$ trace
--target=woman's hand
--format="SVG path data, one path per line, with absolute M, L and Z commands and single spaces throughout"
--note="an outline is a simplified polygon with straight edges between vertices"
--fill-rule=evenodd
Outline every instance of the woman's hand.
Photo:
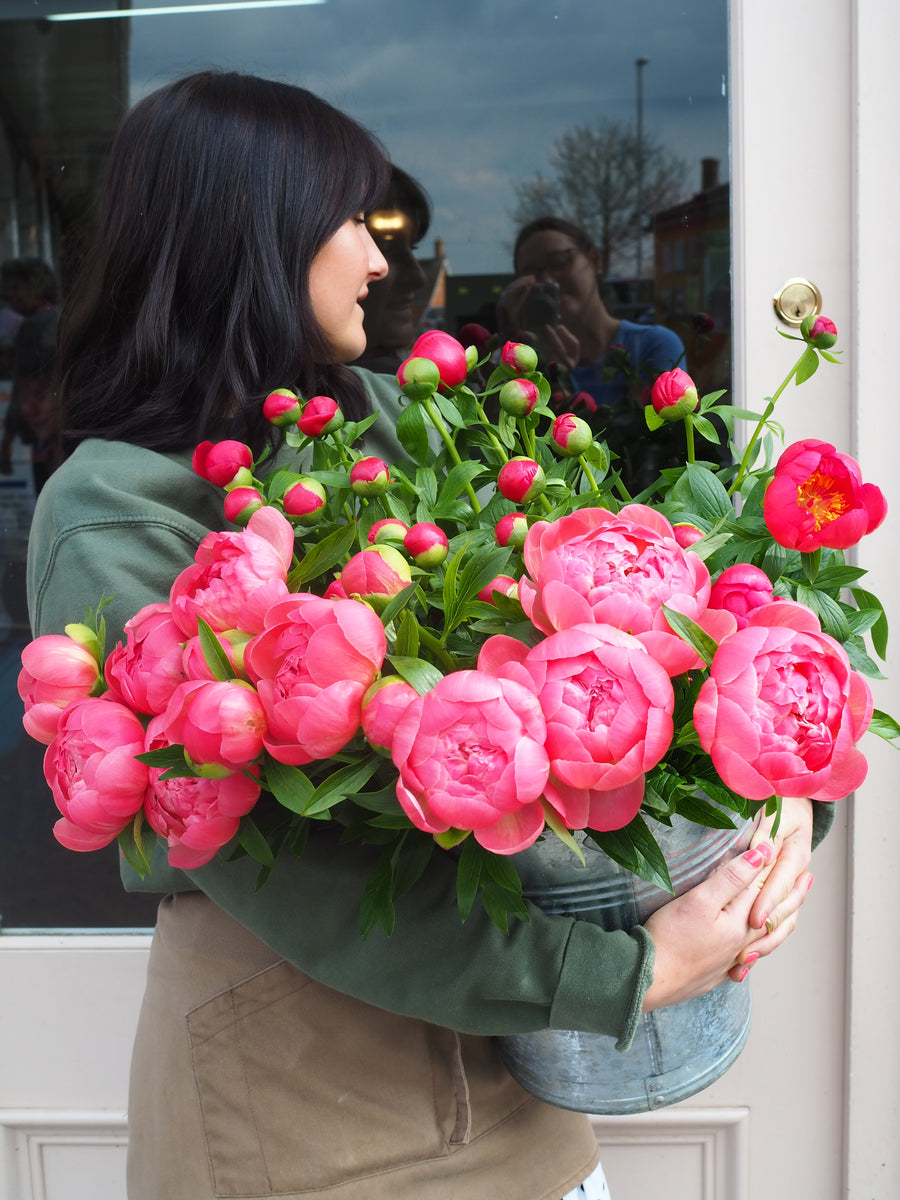
M 755 961 L 776 949 L 792 933 L 812 879 L 805 869 L 810 857 L 811 813 L 808 801 L 784 801 L 781 829 L 774 841 L 768 837 L 772 822 L 765 820 L 755 834 L 750 850 L 722 865 L 706 880 L 657 911 L 645 923 L 655 945 L 654 980 L 645 997 L 643 1010 L 647 1012 L 703 994 L 729 977 L 739 983 Z

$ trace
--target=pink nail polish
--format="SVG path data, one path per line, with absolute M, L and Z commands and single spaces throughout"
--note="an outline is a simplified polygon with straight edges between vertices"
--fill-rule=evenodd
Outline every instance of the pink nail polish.
M 756 961 L 758 960 L 760 956 L 758 952 L 751 952 L 746 955 L 745 962 L 748 968 Z
M 762 852 L 761 847 L 756 847 L 745 852 L 743 856 L 744 860 L 753 868 L 759 868 L 769 859 Z
M 746 978 L 749 972 L 749 967 L 745 966 L 740 975 L 738 981 L 742 983 Z

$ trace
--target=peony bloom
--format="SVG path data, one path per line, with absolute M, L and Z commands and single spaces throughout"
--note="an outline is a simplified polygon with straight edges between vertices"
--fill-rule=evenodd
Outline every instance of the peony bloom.
M 518 549 L 522 547 L 528 531 L 528 521 L 524 514 L 518 513 L 509 513 L 500 518 L 496 523 L 494 532 L 495 540 L 498 546 Z
M 180 869 L 195 869 L 210 861 L 221 847 L 227 844 L 238 832 L 241 817 L 252 809 L 260 794 L 259 782 L 242 771 L 221 778 L 181 777 L 161 780 L 162 769 L 150 768 L 144 810 L 147 821 L 153 830 L 167 841 L 169 864 Z M 146 733 L 146 751 L 169 746 L 163 718 L 157 717 L 151 721 Z M 255 778 L 258 769 L 253 767 L 248 769 Z
M 112 697 L 137 712 L 152 715 L 162 713 L 176 688 L 187 679 L 184 663 L 185 635 L 175 623 L 168 604 L 155 603 L 144 607 L 124 625 L 125 643 L 120 643 L 108 657 L 105 666 L 105 677 Z
M 672 632 L 661 609 L 665 605 L 697 622 L 717 641 L 735 628 L 734 618 L 724 611 L 707 609 L 711 583 L 707 569 L 698 556 L 678 546 L 671 524 L 660 514 L 646 506 L 632 504 L 615 514 L 603 509 L 584 509 L 551 523 L 536 522 L 529 531 L 523 551 L 528 576 L 520 581 L 519 594 L 524 610 L 534 624 L 546 634 L 589 622 L 609 624 L 635 635 L 672 676 L 700 665 L 693 648 Z
M 226 440 L 216 443 L 206 441 L 197 446 L 193 454 L 192 463 L 195 473 L 219 487 L 249 486 L 252 481 L 251 471 L 253 460 L 252 451 L 246 444 L 231 440 Z
M 363 457 L 353 464 L 350 473 L 351 489 L 358 495 L 365 497 L 378 496 L 383 494 L 387 489 L 390 482 L 390 476 L 388 466 L 379 457 Z
M 371 608 L 354 600 L 331 600 L 298 593 L 270 608 L 263 631 L 247 646 L 244 657 L 245 669 L 257 688 L 269 725 L 263 741 L 270 754 L 281 762 L 297 765 L 332 756 L 353 738 L 360 728 L 362 699 L 380 671 L 387 650 L 383 625 Z
M 256 760 L 262 752 L 266 721 L 260 697 L 250 685 L 240 681 L 190 680 L 175 690 L 161 718 L 160 729 L 171 744 L 183 745 L 188 759 L 199 772 L 214 777 L 241 770 Z
M 360 600 L 378 611 L 386 607 L 388 602 L 411 582 L 411 574 L 408 562 L 399 551 L 389 545 L 377 545 L 368 550 L 362 551 L 353 556 L 341 571 L 340 582 L 347 596 Z
M 530 414 L 538 402 L 539 394 L 537 386 L 529 380 L 517 378 L 510 380 L 501 387 L 498 398 L 501 409 L 513 416 L 519 418 Z
M 266 421 L 278 427 L 286 427 L 297 424 L 303 408 L 301 400 L 295 392 L 287 388 L 278 388 L 269 394 L 264 401 L 263 414 Z
M 504 344 L 501 353 L 501 364 L 514 374 L 529 374 L 537 370 L 538 362 L 538 355 L 536 350 L 526 343 L 509 341 Z
M 344 424 L 344 417 L 336 401 L 330 397 L 322 396 L 314 396 L 307 401 L 297 422 L 300 430 L 304 435 L 314 438 L 327 433 L 337 432 Z
M 455 387 L 464 382 L 468 372 L 465 348 L 451 335 L 439 330 L 429 330 L 419 336 L 413 345 L 409 359 L 403 364 L 398 372 L 398 380 L 403 384 L 405 379 L 401 378 L 407 363 L 420 357 L 429 360 L 438 368 L 440 391 Z
M 593 433 L 587 422 L 571 413 L 562 413 L 554 420 L 551 433 L 552 442 L 560 454 L 567 457 L 575 457 L 583 454 L 593 445 Z
M 257 489 L 250 487 L 238 487 L 231 490 L 226 494 L 224 502 L 224 513 L 227 521 L 232 524 L 246 526 L 251 515 L 265 505 L 265 499 Z
M 551 765 L 545 795 L 570 829 L 589 828 L 606 831 L 624 827 L 636 816 L 644 797 L 644 775 L 661 760 L 670 745 L 673 733 L 674 692 L 667 672 L 634 637 L 610 626 L 593 624 L 577 626 L 552 635 L 530 650 L 516 639 L 502 635 L 488 639 L 479 654 L 478 669 L 522 683 L 535 691 L 547 724 L 547 750 Z
M 98 664 L 93 654 L 84 646 L 69 636 L 52 634 L 39 637 L 28 644 L 21 654 L 22 667 L 17 680 L 18 693 L 24 704 L 23 725 L 29 736 L 48 746 L 56 735 L 61 713 L 70 702 L 90 696 L 100 678 Z
M 235 628 L 254 633 L 261 630 L 266 609 L 289 594 L 286 579 L 292 561 L 294 540 L 290 523 L 276 509 L 266 506 L 252 515 L 246 529 L 238 533 L 217 532 L 206 535 L 195 553 L 195 563 L 177 575 L 170 592 L 170 604 L 174 620 L 188 638 L 198 633 L 198 617 L 202 617 L 217 632 Z
M 390 755 L 397 724 L 408 706 L 418 695 L 414 688 L 399 676 L 391 675 L 376 680 L 367 691 L 362 702 L 362 731 L 370 745 L 381 753 Z
M 680 367 L 661 373 L 652 385 L 650 400 L 654 410 L 664 421 L 673 421 L 680 420 L 697 409 L 699 402 L 696 386 L 690 376 Z
M 694 723 L 701 743 L 724 782 L 737 793 L 755 801 L 775 795 L 832 801 L 843 797 L 864 782 L 867 762 L 855 745 L 868 726 L 872 713 L 872 699 L 866 682 L 851 669 L 844 648 L 821 631 L 816 616 L 804 606 L 790 602 L 777 602 L 751 611 L 745 628 L 722 640 L 694 707 Z
M 763 605 L 771 603 L 774 598 L 773 586 L 768 576 L 759 568 L 752 565 L 739 563 L 725 569 L 713 583 L 710 591 L 709 608 L 728 610 L 735 618 L 738 628 L 746 627 L 749 613 Z
M 141 808 L 148 782 L 148 768 L 133 757 L 144 750 L 144 728 L 138 717 L 124 706 L 105 697 L 78 700 L 69 705 L 60 718 L 57 735 L 48 747 L 44 760 L 44 774 L 62 817 L 55 823 L 53 831 L 57 840 L 68 849 L 86 851 L 98 849 L 112 842 Z
M 505 463 L 499 471 L 497 484 L 500 495 L 514 503 L 529 503 L 545 490 L 545 475 L 539 464 L 533 460 L 524 456 L 517 456 Z
M 418 522 L 411 527 L 406 534 L 403 541 L 404 548 L 418 566 L 425 568 L 440 565 L 447 557 L 449 545 L 448 538 L 442 529 L 433 523 L 425 522 Z
M 813 552 L 823 547 L 845 550 L 882 524 L 887 510 L 883 494 L 875 485 L 863 482 L 859 466 L 852 458 L 836 451 L 833 445 L 814 439 L 806 439 L 790 445 L 780 456 L 764 497 L 763 513 L 766 524 L 774 539 L 785 547 L 803 552 Z
M 295 480 L 287 489 L 282 498 L 285 515 L 293 522 L 299 524 L 313 523 L 322 515 L 326 502 L 326 491 L 322 484 L 317 480 L 308 476 L 298 475 Z
M 393 742 L 392 759 L 399 772 L 397 795 L 402 807 L 415 826 L 432 834 L 454 829 L 472 831 L 477 841 L 489 851 L 508 855 L 531 845 L 545 827 L 541 796 L 548 777 L 549 762 L 544 744 L 547 729 L 537 700 L 532 690 L 512 681 L 494 678 L 480 671 L 463 670 L 444 677 L 431 692 L 412 701 L 398 723 Z

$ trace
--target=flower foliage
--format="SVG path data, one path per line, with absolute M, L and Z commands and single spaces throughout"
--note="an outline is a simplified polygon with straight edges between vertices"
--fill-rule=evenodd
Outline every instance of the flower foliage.
M 864 675 L 877 676 L 887 643 L 883 611 L 842 554 L 885 519 L 884 497 L 850 458 L 813 438 L 789 446 L 773 466 L 765 455 L 774 404 L 788 382 L 808 380 L 833 343 L 834 326 L 824 318 L 804 331 L 799 362 L 761 415 L 732 409 L 721 392 L 701 397 L 681 368 L 657 380 L 645 420 L 684 422 L 687 458 L 639 496 L 628 495 L 609 449 L 582 419 L 550 410 L 551 390 L 530 347 L 509 342 L 496 357 L 434 330 L 420 337 L 398 373 L 402 457 L 390 463 L 368 455 L 357 444 L 378 416 L 348 423 L 330 397 L 303 399 L 285 387 L 266 399 L 265 415 L 284 432 L 285 452 L 257 461 L 239 442 L 203 443 L 194 457 L 196 471 L 225 489 L 225 511 L 242 529 L 209 533 L 163 602 L 137 613 L 103 666 L 101 612 L 27 647 L 19 683 L 29 733 L 48 743 L 46 774 L 61 814 L 56 837 L 72 849 L 93 849 L 116 838 L 136 869 L 147 871 L 150 841 L 160 835 L 175 866 L 199 866 L 236 839 L 226 853 L 254 855 L 265 879 L 283 850 L 300 853 L 314 821 L 340 820 L 345 835 L 383 848 L 364 900 L 361 928 L 393 928 L 393 901 L 426 870 L 431 853 L 456 854 L 462 917 L 478 897 L 500 927 L 528 914 L 510 857 L 542 836 L 561 838 L 580 854 L 571 833 L 580 829 L 624 866 L 666 887 L 668 872 L 644 818 L 667 822 L 676 814 L 720 828 L 789 797 L 838 800 L 863 782 L 867 764 L 857 745 L 868 727 L 893 741 L 900 727 L 874 708 Z M 733 436 L 737 419 L 755 422 L 745 448 L 705 462 L 694 446 Z

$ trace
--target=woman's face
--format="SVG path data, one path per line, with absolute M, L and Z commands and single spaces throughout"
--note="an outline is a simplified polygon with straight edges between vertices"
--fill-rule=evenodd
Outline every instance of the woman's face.
M 313 314 L 328 342 L 335 362 L 351 362 L 364 351 L 366 344 L 361 303 L 367 296 L 369 283 L 386 277 L 388 264 L 371 237 L 362 215 L 347 220 L 317 253 L 311 265 L 309 280 L 310 298 Z
M 520 247 L 516 257 L 515 268 L 517 276 L 532 276 L 538 281 L 553 280 L 559 285 L 560 311 L 562 325 L 577 326 L 579 320 L 585 317 L 599 298 L 598 272 L 600 268 L 600 255 L 595 251 L 584 253 L 568 235 L 556 230 L 542 230 L 531 235 Z

